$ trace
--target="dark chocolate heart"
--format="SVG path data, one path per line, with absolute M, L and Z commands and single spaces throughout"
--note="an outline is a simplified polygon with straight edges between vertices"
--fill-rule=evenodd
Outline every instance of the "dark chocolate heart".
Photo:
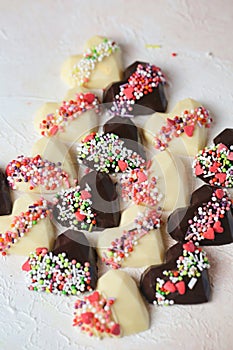
M 198 189 L 192 194 L 190 206 L 183 208 L 178 208 L 169 216 L 167 224 L 167 230 L 173 239 L 182 242 L 186 241 L 190 239 L 194 240 L 198 240 L 200 245 L 206 245 L 210 246 L 215 245 L 221 245 L 228 244 L 233 242 L 233 209 L 231 201 L 227 194 L 226 190 L 205 185 Z M 200 227 L 201 232 L 198 232 L 194 229 L 197 228 L 196 220 L 197 218 L 197 222 L 203 221 Z M 219 209 L 216 204 L 222 206 L 224 213 L 217 213 Z M 215 219 L 211 220 L 211 214 L 216 214 Z M 203 211 L 205 214 L 207 209 L 208 213 L 203 215 Z M 190 220 L 194 221 L 191 224 Z
M 126 114 L 133 115 L 146 115 L 151 114 L 155 112 L 166 112 L 167 102 L 164 90 L 165 79 L 163 77 L 163 82 L 161 82 L 149 91 L 147 91 L 141 96 L 135 100 L 135 103 L 130 105 L 131 111 L 127 110 Z M 113 83 L 106 88 L 104 92 L 103 101 L 105 103 L 110 103 L 110 109 L 113 105 L 116 100 L 116 96 L 119 96 L 120 91 L 120 87 L 125 85 L 125 95 L 131 98 L 133 91 L 132 85 L 126 87 L 128 80 L 136 71 L 139 65 L 140 65 L 144 68 L 151 66 L 147 63 L 138 61 L 136 61 L 127 68 L 124 73 L 124 78 L 122 81 Z M 113 113 L 117 115 L 122 115 L 120 110 L 117 110 Z M 159 72 L 158 79 L 163 76 Z
M 209 264 L 204 252 L 202 249 L 195 246 L 190 240 L 186 247 L 179 243 L 173 246 L 167 251 L 166 258 L 167 262 L 161 265 L 157 265 L 151 266 L 142 274 L 140 282 L 140 289 L 148 302 L 160 305 L 170 305 L 174 303 L 179 304 L 195 304 L 207 302 L 210 297 L 210 286 L 207 269 L 209 268 Z M 186 263 L 190 263 L 189 268 L 179 270 L 178 265 L 181 266 L 182 262 L 184 266 Z M 197 264 L 193 264 L 192 256 L 198 261 Z M 192 276 L 188 277 L 188 269 Z M 182 275 L 181 271 L 186 271 L 184 275 Z M 202 258 L 207 260 L 201 262 Z
M 37 248 L 35 252 L 30 254 L 29 259 L 23 264 L 22 269 L 27 272 L 27 280 L 29 290 L 58 294 L 70 295 L 74 295 L 95 289 L 97 281 L 97 257 L 95 249 L 91 247 L 87 239 L 83 233 L 77 231 L 69 230 L 58 236 L 53 251 L 48 251 L 47 248 Z
M 12 203 L 10 194 L 10 190 L 7 182 L 6 177 L 2 171 L 0 169 L 0 215 L 7 215 L 11 214 L 12 210 Z
M 117 135 L 113 133 L 93 133 L 88 135 L 79 145 L 77 149 L 77 156 L 78 162 L 92 169 L 106 173 L 120 173 L 126 169 L 122 169 L 119 163 L 125 162 L 128 168 L 134 169 L 140 167 L 145 164 L 145 154 L 143 146 L 139 144 L 139 143 L 129 139 L 122 139 Z
M 58 194 L 58 200 L 53 209 L 53 216 L 62 226 L 74 229 L 82 229 L 91 231 L 95 229 L 102 228 L 117 227 L 119 224 L 121 215 L 120 210 L 119 200 L 115 186 L 108 174 L 92 171 L 86 175 L 80 180 L 80 184 L 77 188 L 69 189 Z M 75 203 L 77 202 L 76 198 L 82 198 L 78 205 Z M 85 210 L 81 209 L 81 204 L 85 204 Z
M 91 282 L 90 284 L 93 290 L 96 286 L 98 276 L 97 274 L 98 270 L 97 265 L 97 254 L 95 249 L 90 244 L 87 238 L 81 231 L 68 230 L 63 233 L 57 237 L 54 247 L 52 251 L 53 254 L 57 255 L 61 253 L 66 253 L 66 256 L 70 261 L 75 260 L 83 265 L 88 262 L 90 265 L 89 269 L 91 276 Z
M 233 129 L 226 129 L 214 138 L 214 146 L 206 147 L 197 154 L 194 160 L 193 165 L 193 169 L 194 175 L 212 186 L 216 186 L 229 188 L 233 188 Z

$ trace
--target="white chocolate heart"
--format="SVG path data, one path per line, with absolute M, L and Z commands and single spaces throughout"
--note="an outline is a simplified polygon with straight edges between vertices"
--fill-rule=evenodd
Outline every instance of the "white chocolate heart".
M 132 334 L 141 332 L 149 328 L 149 314 L 136 284 L 132 278 L 125 272 L 118 270 L 111 270 L 106 273 L 98 280 L 97 289 L 104 295 L 109 298 L 111 297 L 116 298 L 115 302 L 112 306 L 113 313 L 116 319 L 115 321 L 120 324 L 121 332 L 121 336 L 124 336 Z
M 103 58 L 103 60 L 98 62 L 95 67 L 91 72 L 89 81 L 83 85 L 89 89 L 99 89 L 104 88 L 111 83 L 117 81 L 121 80 L 122 76 L 121 52 L 119 48 L 109 56 Z M 67 83 L 71 87 L 77 86 L 78 82 L 74 79 L 72 75 L 72 71 L 74 67 L 83 57 L 82 55 L 76 55 L 68 58 L 64 63 L 62 67 L 61 74 L 63 81 Z M 102 43 L 104 38 L 99 36 L 94 36 L 87 41 L 83 51 L 92 48 Z
M 29 157 L 35 157 L 39 154 L 43 160 L 47 160 L 53 163 L 61 162 L 61 166 L 57 167 L 62 169 L 68 176 L 68 181 L 61 178 L 54 189 L 47 189 L 45 184 L 39 184 L 35 183 L 35 187 L 31 188 L 31 181 L 25 182 L 23 179 L 21 182 L 17 182 L 15 176 L 10 175 L 8 179 L 9 183 L 13 182 L 16 187 L 16 189 L 24 192 L 37 193 L 53 193 L 58 191 L 62 188 L 67 188 L 69 185 L 74 186 L 74 181 L 77 177 L 77 171 L 78 167 L 72 160 L 68 150 L 67 146 L 59 142 L 56 138 L 50 139 L 46 138 L 42 138 L 35 142 L 32 149 L 32 155 Z M 57 182 L 57 176 L 61 175 L 52 176 Z M 37 176 L 36 175 L 32 175 L 33 178 Z M 49 173 L 50 170 L 45 170 Z M 22 164 L 21 166 L 22 170 L 23 168 Z M 45 174 L 45 179 L 47 176 Z
M 23 237 L 19 238 L 17 242 L 13 244 L 9 250 L 9 254 L 20 255 L 28 255 L 38 247 L 45 247 L 51 250 L 54 244 L 55 236 L 54 229 L 49 217 L 47 216 L 39 221 L 34 225 L 32 227 Z M 14 204 L 12 214 L 7 216 L 0 216 L 0 225 L 1 233 L 12 230 L 11 225 L 15 216 L 19 216 L 22 212 L 26 212 L 29 206 L 36 202 L 41 197 L 34 195 L 30 194 L 26 194 L 17 199 Z
M 156 135 L 160 130 L 160 129 L 166 125 L 167 118 L 173 120 L 175 116 L 180 116 L 183 111 L 188 110 L 193 110 L 201 106 L 201 103 L 189 98 L 187 98 L 177 103 L 175 107 L 171 113 L 155 113 L 148 118 L 144 126 L 143 131 L 143 135 L 146 145 L 154 145 L 154 139 Z M 199 150 L 203 148 L 206 144 L 208 129 L 204 126 L 201 127 L 196 124 L 192 136 L 188 136 L 186 133 L 182 133 L 179 137 L 174 137 L 168 144 L 168 150 L 175 154 L 187 156 L 194 156 Z
M 64 125 L 63 130 L 58 131 L 55 136 L 49 136 L 46 138 L 53 138 L 55 137 L 61 141 L 69 143 L 79 143 L 84 138 L 86 134 L 93 132 L 97 132 L 99 127 L 99 116 L 93 108 L 84 112 L 79 115 L 76 112 L 74 120 L 70 120 Z M 41 123 L 44 121 L 49 114 L 54 114 L 58 110 L 62 103 L 47 102 L 39 108 L 35 115 L 34 120 L 34 127 L 37 132 L 42 136 L 43 129 L 40 128 Z M 75 99 L 76 94 L 81 93 L 86 93 L 90 92 L 86 89 L 81 87 L 76 87 L 76 88 L 69 90 L 65 96 L 64 101 L 69 101 Z
M 163 194 L 162 200 L 158 204 L 166 211 L 172 211 L 179 207 L 183 207 L 188 204 L 189 196 L 189 188 L 187 178 L 187 176 L 183 162 L 179 159 L 167 151 L 162 151 L 152 158 L 152 163 L 150 169 L 149 168 L 150 173 L 149 177 L 158 177 L 157 186 L 159 192 Z

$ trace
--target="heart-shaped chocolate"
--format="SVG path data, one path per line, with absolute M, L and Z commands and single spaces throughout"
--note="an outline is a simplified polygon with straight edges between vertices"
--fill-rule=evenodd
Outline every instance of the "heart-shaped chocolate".
M 96 263 L 97 257 L 95 249 L 91 247 L 87 239 L 83 233 L 71 230 L 69 230 L 58 236 L 52 251 L 49 251 L 45 248 L 37 248 L 35 252 L 30 254 L 28 259 L 21 268 L 27 272 L 27 280 L 29 290 L 41 291 L 55 294 L 76 295 L 86 291 L 90 291 L 96 287 L 97 279 L 97 267 Z
M 177 209 L 168 217 L 167 230 L 173 239 L 183 242 L 191 239 L 194 241 L 199 241 L 200 245 L 221 245 L 233 242 L 233 210 L 232 201 L 228 196 L 226 190 L 210 186 L 204 185 L 195 191 L 192 195 L 190 205 L 186 207 Z
M 10 194 L 10 190 L 8 185 L 6 177 L 2 171 L 0 169 L 0 216 L 3 215 L 8 215 L 11 213 L 12 209 L 12 202 Z
M 148 145 L 153 145 L 157 150 L 162 151 L 167 149 L 174 154 L 188 156 L 195 156 L 199 150 L 206 146 L 208 130 L 211 124 L 212 120 L 207 109 L 203 107 L 201 103 L 192 99 L 188 98 L 178 102 L 170 113 L 155 113 L 148 117 L 143 128 L 143 135 L 145 140 Z
M 149 326 L 149 314 L 135 282 L 126 272 L 118 270 L 110 270 L 99 278 L 97 285 L 96 291 L 90 295 L 84 297 L 84 300 L 78 300 L 75 305 L 75 311 L 74 326 L 78 326 L 83 331 L 92 336 L 96 336 L 101 338 L 111 336 L 124 336 L 145 331 Z M 97 322 L 101 319 L 104 322 Z
M 75 142 L 80 142 L 87 132 L 93 132 L 98 130 L 99 122 L 100 102 L 97 96 L 83 88 L 79 87 L 69 92 L 69 96 L 65 97 L 61 103 L 48 102 L 41 106 L 35 114 L 34 123 L 35 130 L 41 135 L 47 138 L 53 138 L 55 137 L 64 142 L 74 143 Z
M 116 135 L 112 133 L 106 133 L 108 134 L 100 133 L 91 133 L 78 145 L 77 150 L 77 156 L 78 162 L 87 166 L 97 171 L 108 173 L 117 173 L 122 172 L 122 168 L 120 165 L 123 161 L 127 167 L 123 170 L 130 168 L 133 169 L 138 168 L 144 165 L 145 167 L 145 159 L 141 155 L 137 153 L 132 149 L 128 148 L 124 141 Z M 137 148 L 138 146 L 137 142 L 136 144 Z
M 104 230 L 99 236 L 97 246 L 97 252 L 103 262 L 115 269 L 122 267 L 137 267 L 148 266 L 152 264 L 158 264 L 163 262 L 164 252 L 164 248 L 163 241 L 160 229 L 160 214 L 155 210 L 151 210 L 144 206 L 140 205 L 138 206 L 134 205 L 123 211 L 122 220 L 118 228 Z M 134 220 L 132 222 L 132 215 Z
M 54 235 L 54 229 L 50 221 L 50 210 L 48 201 L 33 194 L 20 196 L 14 203 L 12 213 L 13 214 L 0 217 L 0 251 L 4 256 L 8 253 L 16 255 L 28 255 L 30 252 L 35 250 L 39 245 L 50 249 L 53 245 L 55 236 Z
M 142 274 L 140 282 L 140 288 L 148 302 L 160 305 L 185 304 L 195 304 L 207 302 L 210 297 L 210 286 L 207 269 L 209 268 L 209 263 L 205 252 L 191 241 L 185 244 L 179 243 L 173 246 L 167 251 L 166 258 L 167 262 L 161 265 L 157 265 L 151 266 Z
M 93 171 L 82 177 L 79 186 L 74 187 L 57 194 L 57 201 L 53 208 L 53 216 L 61 225 L 73 229 L 82 229 L 90 231 L 99 228 L 115 227 L 119 225 L 120 219 L 120 210 L 119 201 L 115 186 L 108 174 Z
M 195 176 L 201 179 L 212 186 L 217 186 L 229 188 L 233 188 L 233 129 L 226 129 L 214 138 L 214 146 L 206 147 L 199 152 L 196 156 L 193 163 L 193 171 Z
M 77 177 L 77 172 L 73 164 L 68 148 L 56 139 L 51 139 L 41 138 L 33 145 L 32 156 L 26 156 L 20 155 L 9 163 L 6 168 L 6 173 L 8 182 L 12 189 L 18 189 L 25 192 L 46 193 L 56 192 L 62 188 L 67 188 L 74 183 L 74 181 Z
M 148 63 L 136 61 L 127 68 L 124 73 L 124 77 L 122 81 L 112 83 L 112 84 L 105 89 L 103 99 L 103 103 L 110 103 L 110 110 L 114 115 L 123 116 L 147 115 L 156 111 L 159 112 L 165 112 L 167 106 L 167 102 L 164 90 L 165 79 L 161 70 L 157 67 Z
M 121 51 L 118 45 L 113 41 L 103 37 L 98 36 L 94 36 L 87 41 L 84 48 L 84 53 L 82 54 L 69 57 L 63 64 L 61 74 L 62 79 L 71 87 L 78 86 L 83 86 L 89 89 L 100 89 L 104 88 L 109 84 L 122 78 L 121 65 Z

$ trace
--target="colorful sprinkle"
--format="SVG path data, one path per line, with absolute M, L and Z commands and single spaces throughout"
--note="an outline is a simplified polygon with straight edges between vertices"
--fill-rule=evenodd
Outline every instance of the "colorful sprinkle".
M 80 327 L 81 331 L 86 333 L 90 336 L 95 336 L 101 338 L 105 336 L 115 337 L 120 336 L 121 332 L 120 325 L 115 322 L 114 318 L 112 311 L 112 307 L 115 301 L 115 298 L 106 298 L 98 291 L 94 291 L 90 296 L 84 296 L 84 300 L 78 300 L 75 304 L 75 316 L 73 322 L 73 326 L 77 326 Z
M 79 163 L 82 163 L 88 166 L 92 166 L 96 171 L 106 172 L 105 173 L 113 172 L 117 173 L 123 171 L 128 171 L 145 165 L 145 161 L 140 155 L 124 146 L 124 141 L 120 139 L 116 134 L 110 133 L 105 134 L 103 133 L 92 133 L 87 136 L 77 148 L 77 158 Z
M 210 266 L 206 253 L 200 247 L 199 249 L 197 241 L 195 244 L 191 241 L 183 245 L 183 255 L 177 258 L 176 265 L 176 270 L 163 271 L 164 279 L 156 278 L 156 290 L 154 304 L 167 306 L 174 304 L 174 300 L 166 297 L 174 292 L 178 292 L 181 296 L 186 293 L 187 289 L 193 289 L 198 280 L 201 276 L 202 271 L 208 269 Z
M 97 63 L 102 61 L 105 57 L 109 57 L 111 55 L 120 48 L 119 47 L 115 42 L 114 42 L 105 38 L 102 43 L 94 47 L 88 49 L 83 53 L 83 57 L 78 63 L 74 65 L 72 72 L 72 76 L 76 81 L 79 86 L 82 86 L 89 82 L 92 70 L 93 71 L 94 70 Z
M 79 186 L 65 190 L 62 191 L 56 195 L 55 203 L 55 207 L 58 212 L 57 219 L 66 226 L 72 229 L 80 229 L 92 231 L 93 226 L 95 226 L 96 222 L 95 217 L 96 215 L 93 211 L 91 207 L 92 203 L 91 198 L 90 188 L 87 184 L 85 190 L 81 190 Z
M 4 233 L 0 233 L 0 251 L 2 255 L 6 255 L 6 253 L 11 247 L 13 245 L 26 234 L 29 234 L 32 227 L 36 224 L 41 220 L 45 218 L 50 214 L 50 210 L 48 208 L 48 202 L 42 198 L 29 206 L 26 212 L 22 212 L 20 215 L 12 217 L 13 219 L 10 230 Z
M 192 110 L 184 110 L 180 116 L 176 116 L 172 119 L 167 118 L 167 122 L 165 126 L 163 126 L 160 130 L 155 136 L 154 140 L 154 144 L 155 148 L 161 151 L 165 150 L 169 146 L 169 142 L 185 133 L 188 137 L 192 137 L 196 127 L 198 126 L 201 127 L 209 128 L 212 121 L 212 119 L 209 115 L 209 112 L 203 107 L 199 107 Z
M 137 169 L 132 169 L 128 172 L 122 173 L 120 180 L 121 192 L 122 199 L 125 201 L 132 201 L 138 205 L 142 204 L 151 207 L 153 207 L 161 200 L 162 196 L 158 191 L 156 186 L 157 182 L 157 178 L 153 177 L 149 181 L 149 173 L 146 169 L 142 168 L 135 168 Z
M 60 187 L 65 183 L 68 188 L 70 186 L 69 181 L 69 174 L 62 170 L 60 162 L 56 163 L 44 159 L 39 155 L 32 157 L 26 157 L 22 155 L 18 156 L 16 160 L 12 160 L 7 166 L 6 171 L 7 179 L 12 189 L 17 189 L 17 183 L 23 182 L 28 183 L 30 191 L 38 186 L 42 186 L 47 190 L 54 190 Z
M 120 238 L 116 238 L 111 244 L 111 245 L 103 255 L 102 260 L 106 265 L 110 265 L 113 269 L 117 269 L 121 267 L 122 262 L 130 256 L 134 251 L 136 245 L 138 245 L 140 239 L 146 235 L 150 233 L 151 230 L 158 229 L 160 226 L 160 220 L 161 214 L 155 210 L 147 209 L 145 213 L 139 213 L 136 218 L 134 222 L 135 228 L 129 231 L 124 230 L 122 235 Z
M 46 248 L 38 248 L 35 253 L 31 253 L 27 262 L 23 265 L 22 269 L 27 272 L 26 277 L 28 284 L 28 289 L 34 291 L 50 293 L 61 295 L 78 295 L 83 292 L 92 290 L 90 285 L 91 281 L 90 264 L 87 262 L 83 265 L 75 260 L 69 261 L 66 256 L 66 253 L 62 253 L 55 255 L 47 250 Z
M 133 105 L 145 95 L 153 92 L 153 89 L 157 88 L 159 84 L 165 84 L 166 81 L 159 67 L 147 63 L 145 67 L 139 63 L 134 73 L 129 77 L 127 82 L 119 87 L 120 91 L 114 98 L 113 106 L 111 108 L 111 114 L 123 116 L 134 117 L 129 113 L 133 111 Z
M 53 113 L 47 115 L 45 119 L 40 123 L 41 135 L 48 137 L 56 135 L 59 132 L 64 132 L 67 125 L 71 122 L 76 119 L 82 114 L 87 111 L 94 109 L 96 113 L 100 113 L 100 105 L 99 107 L 100 102 L 97 96 L 91 93 L 77 93 L 74 100 L 67 101 L 63 101 L 61 106 Z
M 223 144 L 219 144 L 211 147 L 206 147 L 198 153 L 194 160 L 193 165 L 193 169 L 194 175 L 198 176 L 202 176 L 203 180 L 208 183 L 212 186 L 220 186 L 229 188 L 233 188 L 233 162 L 232 158 L 233 146 L 228 147 Z
M 223 233 L 223 228 L 221 223 L 227 211 L 231 210 L 233 201 L 228 197 L 226 190 L 216 189 L 212 195 L 211 199 L 208 203 L 204 203 L 199 207 L 197 209 L 194 214 L 194 217 L 188 221 L 189 225 L 185 238 L 187 240 L 200 241 L 204 239 L 215 239 L 215 234 Z
M 162 46 L 158 44 L 145 44 L 145 48 L 154 49 L 161 48 Z

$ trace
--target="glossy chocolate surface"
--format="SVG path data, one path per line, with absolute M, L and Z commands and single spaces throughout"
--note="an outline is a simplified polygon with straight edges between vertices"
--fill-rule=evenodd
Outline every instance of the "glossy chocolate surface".
M 198 189 L 192 194 L 190 206 L 185 207 L 176 209 L 168 218 L 167 225 L 167 230 L 171 237 L 177 241 L 184 242 L 185 238 L 189 225 L 188 221 L 194 217 L 197 212 L 198 207 L 202 206 L 204 202 L 205 203 L 211 200 L 212 195 L 216 189 L 215 187 L 204 185 Z M 224 218 L 221 219 L 221 224 L 224 230 L 223 233 L 216 233 L 214 239 L 204 239 L 199 241 L 199 244 L 202 246 L 206 245 L 207 246 L 228 244 L 233 242 L 233 211 L 232 209 L 225 213 Z
M 108 174 L 103 173 L 94 171 L 91 171 L 86 175 L 81 178 L 80 183 L 80 187 L 84 189 L 86 185 L 90 186 L 91 190 L 92 198 L 92 208 L 96 215 L 97 228 L 104 228 L 115 227 L 119 226 L 121 215 L 120 211 L 120 207 L 118 195 L 116 189 L 116 185 L 112 181 Z
M 158 87 L 153 89 L 153 92 L 146 94 L 148 95 L 143 95 L 140 99 L 136 101 L 135 105 L 133 105 L 133 110 L 130 114 L 135 115 L 133 116 L 140 115 L 146 115 L 151 114 L 155 112 L 165 112 L 167 107 L 167 101 L 164 90 L 164 86 L 161 84 L 159 84 Z M 113 103 L 115 96 L 119 93 L 120 89 L 119 87 L 127 82 L 128 78 L 133 74 L 139 63 L 145 67 L 148 63 L 136 61 L 127 68 L 124 73 L 124 77 L 122 81 L 113 83 L 106 88 L 104 92 L 103 99 L 103 103 Z
M 63 233 L 57 237 L 54 247 L 52 251 L 55 255 L 62 253 L 66 253 L 67 258 L 71 261 L 74 259 L 83 265 L 87 262 L 91 263 L 90 264 L 91 282 L 91 288 L 95 289 L 98 277 L 97 273 L 98 271 L 96 261 L 97 263 L 97 255 L 95 249 L 91 247 L 88 240 L 82 232 L 73 230 L 68 230 Z
M 0 169 L 0 215 L 7 215 L 11 214 L 12 210 L 12 202 L 10 194 L 10 189 L 7 182 L 6 177 L 2 171 Z
M 182 244 L 178 243 L 170 248 L 167 252 L 166 257 L 167 262 L 161 265 L 155 265 L 151 266 L 145 270 L 141 277 L 140 284 L 140 288 L 143 294 L 150 304 L 155 300 L 156 286 L 156 278 L 164 279 L 163 271 L 168 270 L 176 270 L 176 261 L 178 257 L 182 255 L 183 251 Z M 193 289 L 188 289 L 187 287 L 185 294 L 181 295 L 177 292 L 171 293 L 165 297 L 169 300 L 174 300 L 175 304 L 197 304 L 207 302 L 210 298 L 210 284 L 207 270 L 204 270 L 198 280 Z M 187 285 L 189 280 L 187 277 L 184 277 L 184 281 Z

